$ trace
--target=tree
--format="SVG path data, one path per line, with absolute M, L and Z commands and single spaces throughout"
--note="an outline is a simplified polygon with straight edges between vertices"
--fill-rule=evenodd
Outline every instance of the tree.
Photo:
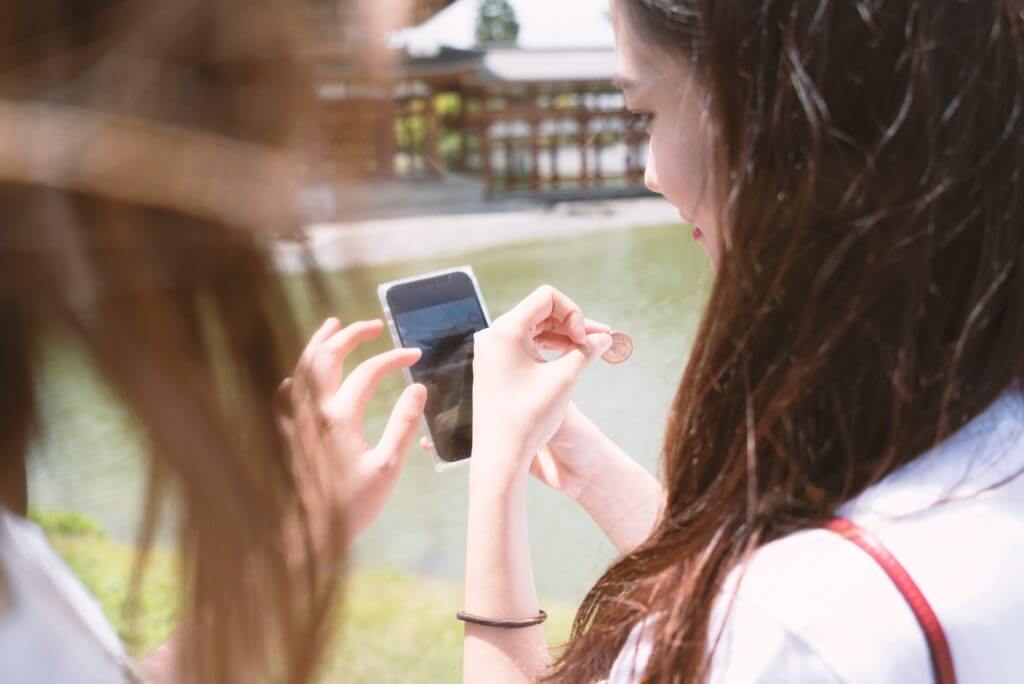
M 520 27 L 514 10 L 508 0 L 481 0 L 478 14 L 476 30 L 476 42 L 479 47 L 483 47 L 495 45 L 513 45 L 517 41 Z

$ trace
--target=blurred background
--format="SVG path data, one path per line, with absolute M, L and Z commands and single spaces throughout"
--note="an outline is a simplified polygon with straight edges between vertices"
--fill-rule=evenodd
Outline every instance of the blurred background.
M 615 64 L 607 0 L 380 0 L 376 2 L 309 0 L 303 7 L 309 28 L 306 50 L 314 68 L 317 107 L 310 117 L 311 171 L 299 199 L 308 224 L 306 246 L 283 242 L 275 246 L 282 279 L 288 280 L 310 330 L 329 313 L 348 321 L 381 316 L 374 289 L 381 282 L 463 264 L 474 266 L 491 314 L 500 315 L 540 284 L 549 283 L 571 295 L 589 316 L 633 335 L 636 355 L 624 366 L 599 365 L 582 381 L 575 398 L 582 409 L 642 464 L 655 472 L 667 409 L 686 360 L 711 277 L 706 258 L 670 206 L 642 186 L 646 138 L 613 83 Z M 384 515 L 356 548 L 345 639 L 327 681 L 452 681 L 458 677 L 461 629 L 452 617 L 460 605 L 466 510 L 466 469 L 436 474 L 430 458 L 416 450 Z M 99 553 L 73 539 L 61 548 L 111 612 L 119 605 L 127 570 L 109 565 L 133 541 L 143 493 L 139 436 L 107 390 L 96 379 L 77 350 L 56 346 L 50 350 L 41 404 L 47 429 L 31 460 L 30 497 L 36 510 L 69 509 L 97 525 L 64 518 L 50 524 L 68 533 L 105 534 Z M 575 604 L 614 556 L 614 549 L 573 502 L 532 483 L 529 498 L 530 530 L 538 587 L 553 614 L 552 639 L 564 638 Z M 152 645 L 171 624 L 174 600 L 159 597 L 160 562 L 137 651 Z M 384 383 L 367 414 L 367 432 L 375 439 L 404 382 L 398 376 Z M 324 271 L 337 311 L 318 310 L 300 275 L 312 262 Z M 359 352 L 362 358 L 392 346 L 382 339 Z
M 575 0 L 571 3 L 540 0 L 423 0 L 402 18 L 386 32 L 365 31 L 366 18 L 337 16 L 359 10 L 357 6 L 318 1 L 314 6 L 315 44 L 310 48 L 317 70 L 318 96 L 326 144 L 322 149 L 325 164 L 348 182 L 372 182 L 374 193 L 359 193 L 338 207 L 343 216 L 373 215 L 480 207 L 481 200 L 556 199 L 632 196 L 643 193 L 644 131 L 625 110 L 624 101 L 614 84 L 613 36 L 607 16 L 607 0 Z M 381 68 L 365 69 L 365 55 L 375 55 Z

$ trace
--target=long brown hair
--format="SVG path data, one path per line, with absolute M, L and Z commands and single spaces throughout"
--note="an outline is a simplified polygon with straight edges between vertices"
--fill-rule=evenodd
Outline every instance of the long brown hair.
M 148 492 L 141 529 L 140 556 L 144 561 L 167 502 L 175 516 L 184 584 L 181 597 L 185 630 L 178 673 L 191 682 L 223 682 L 254 678 L 261 667 L 273 665 L 281 681 L 311 681 L 329 632 L 327 609 L 338 585 L 334 575 L 316 561 L 307 490 L 297 483 L 295 459 L 278 428 L 274 408 L 277 385 L 290 373 L 301 345 L 290 303 L 269 253 L 269 231 L 286 232 L 298 224 L 285 171 L 303 139 L 298 133 L 311 87 L 295 47 L 301 26 L 280 0 L 175 0 L 167 4 L 132 0 L 35 0 L 5 5 L 0 26 L 0 216 L 0 411 L 4 426 L 0 451 L 5 506 L 25 511 L 24 465 L 27 446 L 39 427 L 34 388 L 47 342 L 56 337 L 81 347 L 143 429 L 149 460 Z M 284 209 L 265 222 L 268 208 Z
M 672 408 L 663 454 L 668 510 L 648 541 L 613 565 L 590 592 L 576 618 L 572 637 L 552 676 L 566 682 L 592 681 L 606 675 L 633 624 L 652 615 L 653 652 L 644 682 L 704 682 L 718 632 L 710 616 L 726 580 L 756 548 L 799 530 L 819 526 L 836 508 L 948 436 L 1024 379 L 1024 19 L 1019 3 L 902 1 L 881 3 L 778 0 L 744 3 L 703 0 L 617 0 L 640 36 L 692 63 L 708 92 L 716 182 L 722 191 L 722 251 L 710 300 Z

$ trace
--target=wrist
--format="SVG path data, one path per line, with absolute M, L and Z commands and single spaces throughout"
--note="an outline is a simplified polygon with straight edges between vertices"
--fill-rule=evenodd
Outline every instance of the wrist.
M 614 486 L 614 464 L 602 460 L 601 465 L 588 472 L 586 477 L 582 479 L 572 491 L 566 492 L 571 498 L 585 510 L 589 510 L 600 501 L 606 498 L 608 490 Z
M 469 498 L 472 506 L 482 502 L 489 506 L 500 502 L 511 503 L 525 500 L 526 485 L 529 475 L 528 471 L 521 473 L 490 467 L 474 466 L 471 462 L 469 478 Z
M 582 481 L 573 498 L 583 509 L 592 512 L 599 509 L 603 510 L 613 501 L 630 507 L 638 505 L 641 501 L 625 502 L 631 499 L 646 500 L 650 498 L 660 499 L 664 495 L 657 480 L 625 452 L 610 440 L 605 438 L 606 445 L 603 450 L 603 456 L 587 474 L 586 479 Z
M 490 488 L 507 489 L 528 479 L 531 457 L 521 449 L 509 445 L 475 441 L 472 451 L 469 465 L 471 485 Z
M 633 460 L 614 442 L 592 424 L 587 423 L 582 426 L 581 434 L 574 436 L 573 441 L 589 453 L 590 457 L 582 460 L 584 466 L 576 468 L 576 481 L 564 492 L 585 509 L 592 499 L 602 496 L 609 489 L 614 489 L 623 469 Z

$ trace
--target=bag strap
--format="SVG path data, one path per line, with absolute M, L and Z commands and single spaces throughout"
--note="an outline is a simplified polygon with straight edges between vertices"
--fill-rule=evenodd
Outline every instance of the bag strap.
M 825 527 L 856 545 L 872 557 L 885 572 L 907 602 L 912 610 L 925 635 L 930 652 L 936 684 L 956 684 L 957 680 L 953 661 L 948 641 L 940 621 L 920 589 L 906 570 L 877 537 L 848 519 L 835 518 Z

